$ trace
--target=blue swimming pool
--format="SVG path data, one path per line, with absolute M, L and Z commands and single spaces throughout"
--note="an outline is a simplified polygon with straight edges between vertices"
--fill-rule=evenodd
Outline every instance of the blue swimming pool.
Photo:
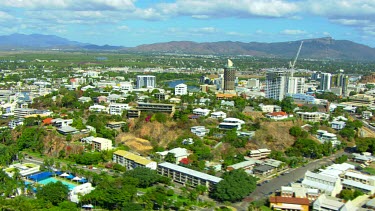
M 51 177 L 38 181 L 39 184 L 45 185 L 52 182 L 55 183 L 59 181 L 63 183 L 64 185 L 68 186 L 69 190 L 72 190 L 75 186 L 76 188 L 76 185 L 63 181 L 56 179 L 54 177 Z

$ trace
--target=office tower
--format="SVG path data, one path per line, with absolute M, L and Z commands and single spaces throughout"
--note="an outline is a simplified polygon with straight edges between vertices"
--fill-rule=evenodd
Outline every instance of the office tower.
M 320 80 L 321 76 L 321 72 L 315 72 L 311 75 L 311 79 L 316 81 Z
M 232 61 L 228 59 L 228 63 L 226 67 L 224 69 L 224 91 L 231 91 L 235 89 L 235 76 L 236 70 L 234 66 L 233 68 L 233 63 Z
M 271 70 L 267 72 L 266 77 L 266 98 L 269 98 L 281 101 L 285 96 L 287 89 L 289 72 L 279 70 L 275 71 Z
M 149 75 L 138 75 L 136 81 L 136 87 L 137 89 L 142 88 L 155 88 L 156 82 L 156 80 L 155 76 Z
M 321 74 L 320 85 L 320 89 L 324 91 L 329 90 L 331 87 L 331 81 L 332 75 L 329 73 L 323 73 Z
M 349 80 L 348 76 L 344 76 L 342 80 L 342 86 L 341 84 L 342 91 L 342 95 L 343 97 L 347 97 L 348 95 L 348 86 Z
M 305 78 L 299 77 L 289 77 L 288 80 L 288 86 L 287 93 L 290 94 L 304 93 L 305 82 Z

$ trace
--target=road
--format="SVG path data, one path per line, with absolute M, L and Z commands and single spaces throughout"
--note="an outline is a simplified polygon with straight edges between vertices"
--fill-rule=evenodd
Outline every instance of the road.
M 257 187 L 255 191 L 250 194 L 243 202 L 236 203 L 231 206 L 235 207 L 239 210 L 247 210 L 249 203 L 247 199 L 251 199 L 254 201 L 266 198 L 272 193 L 276 191 L 281 189 L 281 186 L 286 186 L 290 183 L 295 182 L 301 178 L 303 178 L 307 170 L 313 171 L 317 168 L 321 167 L 323 165 L 330 165 L 334 162 L 332 162 L 335 158 L 348 153 L 341 151 L 337 153 L 328 157 L 313 161 L 305 165 L 305 166 L 290 170 L 288 174 L 278 176 L 278 177 L 269 180 L 269 182 Z

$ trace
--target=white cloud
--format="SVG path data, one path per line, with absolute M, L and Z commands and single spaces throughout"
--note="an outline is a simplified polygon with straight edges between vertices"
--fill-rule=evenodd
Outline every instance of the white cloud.
M 330 21 L 333 21 L 331 22 L 337 23 L 343 25 L 352 26 L 356 26 L 367 25 L 371 23 L 371 21 L 369 20 L 364 20 L 348 19 L 334 19 Z
M 7 7 L 13 7 L 29 9 L 36 10 L 42 10 L 40 9 L 47 10 L 135 10 L 134 0 L 3 0 L 0 2 L 0 6 Z
M 284 35 L 303 35 L 307 34 L 307 32 L 303 30 L 293 29 L 286 29 L 280 32 L 280 33 Z
M 126 31 L 129 30 L 129 27 L 125 25 L 120 25 L 122 26 L 118 26 L 117 29 Z
M 4 21 L 8 21 L 9 19 L 13 19 L 14 17 L 8 13 L 6 12 L 0 11 L 0 22 Z
M 190 29 L 191 32 L 200 33 L 214 33 L 218 31 L 215 27 L 201 27 L 203 28 L 198 28 Z

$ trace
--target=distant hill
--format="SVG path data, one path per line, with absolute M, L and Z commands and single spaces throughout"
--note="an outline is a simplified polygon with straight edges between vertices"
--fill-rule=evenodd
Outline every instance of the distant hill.
M 142 45 L 128 49 L 129 51 L 147 53 L 151 52 L 170 53 L 202 54 L 231 55 L 248 55 L 264 57 L 273 57 L 290 58 L 295 56 L 301 42 L 301 41 L 280 42 L 274 43 L 268 43 L 252 42 L 248 43 L 227 41 L 217 42 L 195 43 L 197 42 L 178 41 L 180 42 L 155 43 L 157 44 Z M 375 61 L 375 49 L 368 46 L 345 40 L 335 40 L 329 37 L 324 38 L 310 39 L 305 40 L 300 54 L 300 58 L 323 59 L 363 60 L 370 60 Z
M 127 48 L 120 46 L 115 46 L 105 45 L 101 46 L 73 41 L 67 39 L 52 35 L 30 34 L 32 35 L 18 34 L 11 34 L 13 35 L 0 36 L 0 50 L 21 49 L 43 50 L 50 49 L 82 50 L 95 51 L 116 51 L 130 53 L 169 53 L 190 54 L 231 55 L 246 55 L 262 57 L 293 58 L 298 50 L 301 41 L 295 41 L 270 43 L 252 42 L 247 43 L 241 42 L 224 41 L 218 42 L 208 42 L 200 43 L 188 41 L 177 41 L 142 45 L 131 48 Z M 368 46 L 345 40 L 336 40 L 329 37 L 324 38 L 308 39 L 304 40 L 304 43 L 300 54 L 300 58 L 319 59 L 363 60 L 375 61 L 375 49 Z
M 0 50 L 19 49 L 30 49 L 34 50 L 57 49 L 69 49 L 78 50 L 82 49 L 91 50 L 116 50 L 124 47 L 111 46 L 107 45 L 101 46 L 84 43 L 73 41 L 53 35 L 29 34 L 31 35 L 19 34 L 13 34 L 9 35 L 0 36 Z

